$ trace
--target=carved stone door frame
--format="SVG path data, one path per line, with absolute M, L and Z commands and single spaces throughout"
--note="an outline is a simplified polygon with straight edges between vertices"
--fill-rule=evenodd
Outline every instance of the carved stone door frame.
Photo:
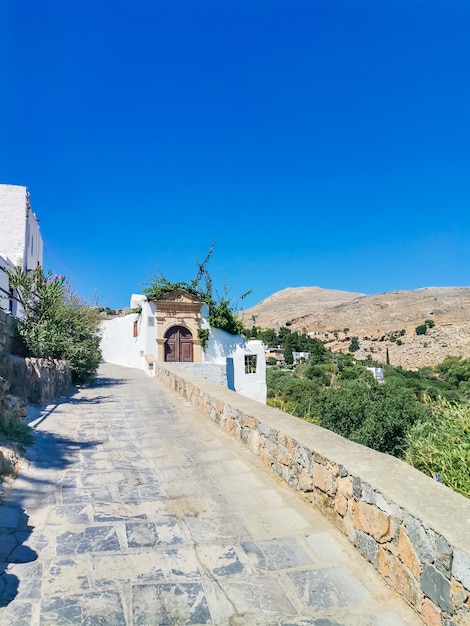
M 191 337 L 192 362 L 200 362 L 202 357 L 201 342 L 198 336 L 199 323 L 201 319 L 200 309 L 204 302 L 183 290 L 176 290 L 167 294 L 160 299 L 154 301 L 156 309 L 156 328 L 157 334 L 156 338 L 158 346 L 158 361 L 162 362 L 166 361 L 167 350 L 166 345 L 168 339 L 167 335 L 170 330 L 175 327 L 181 327 L 189 332 Z

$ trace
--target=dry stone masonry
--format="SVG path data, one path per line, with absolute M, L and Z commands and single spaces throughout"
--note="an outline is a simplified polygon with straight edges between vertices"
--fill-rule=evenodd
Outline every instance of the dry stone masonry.
M 305 498 L 324 512 L 346 535 L 359 551 L 376 569 L 393 589 L 401 595 L 420 615 L 427 626 L 470 626 L 470 501 L 397 459 L 346 440 L 333 433 L 275 409 L 250 400 L 167 363 L 156 365 L 156 376 L 184 397 L 202 413 L 232 435 L 241 440 L 293 489 L 304 494 Z

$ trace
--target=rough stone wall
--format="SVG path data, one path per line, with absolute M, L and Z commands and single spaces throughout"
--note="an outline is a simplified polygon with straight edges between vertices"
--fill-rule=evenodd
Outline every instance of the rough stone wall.
M 72 385 L 71 372 L 63 361 L 53 361 L 37 358 L 25 358 L 8 354 L 4 354 L 0 362 L 0 374 L 10 383 L 10 392 L 25 399 L 32 404 L 48 404 L 56 397 L 66 392 Z
M 428 626 L 470 626 L 470 501 L 397 459 L 348 441 L 331 432 L 274 409 L 256 403 L 165 363 L 156 365 L 156 376 L 231 435 L 241 440 L 293 489 L 302 493 L 308 501 L 319 507 L 344 532 L 359 551 L 376 569 L 393 589 L 397 592 L 417 611 Z
M 226 367 L 227 366 L 215 363 L 188 363 L 180 362 L 176 365 L 179 367 L 209 380 L 224 387 L 227 387 L 227 380 Z
M 0 362 L 3 355 L 10 352 L 13 343 L 13 339 L 15 330 L 15 321 L 13 317 L 2 310 L 0 310 Z

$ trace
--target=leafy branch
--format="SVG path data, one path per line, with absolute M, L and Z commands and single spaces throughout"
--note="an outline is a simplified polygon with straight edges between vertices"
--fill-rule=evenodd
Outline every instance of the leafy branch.
M 223 297 L 214 292 L 212 278 L 207 269 L 207 266 L 216 244 L 212 243 L 203 261 L 196 261 L 198 269 L 196 276 L 188 282 L 184 281 L 172 282 L 167 279 L 159 269 L 157 275 L 153 275 L 149 284 L 142 290 L 149 300 L 159 300 L 167 294 L 177 290 L 183 290 L 207 304 L 209 308 L 209 323 L 212 327 L 221 329 L 231 334 L 240 334 L 243 330 L 243 324 L 235 318 L 235 308 L 228 296 L 228 290 L 225 286 Z M 241 295 L 240 300 L 248 296 L 251 290 Z

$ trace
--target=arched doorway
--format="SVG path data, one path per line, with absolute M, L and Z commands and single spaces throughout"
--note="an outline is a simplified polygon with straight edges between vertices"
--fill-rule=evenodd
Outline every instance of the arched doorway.
M 193 342 L 192 333 L 186 328 L 182 326 L 173 326 L 165 334 L 165 352 L 164 357 L 166 362 L 193 362 Z

